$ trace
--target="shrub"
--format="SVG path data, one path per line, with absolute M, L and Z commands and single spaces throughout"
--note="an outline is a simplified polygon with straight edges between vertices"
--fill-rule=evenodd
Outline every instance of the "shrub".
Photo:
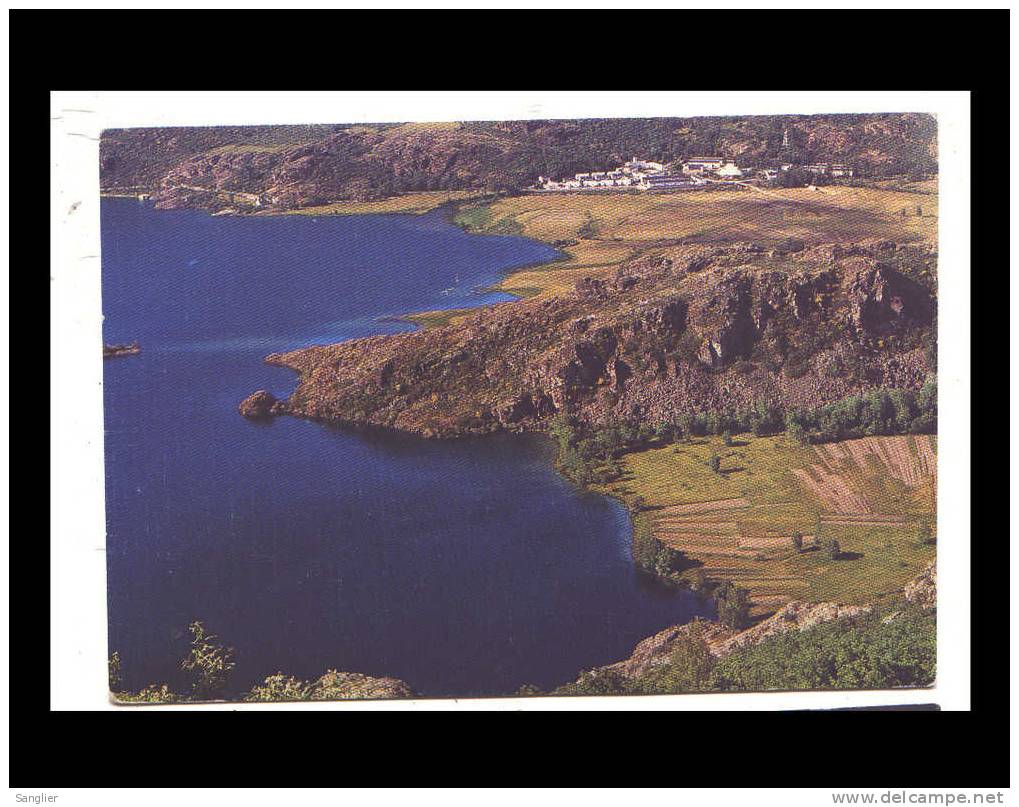
M 677 693 L 711 690 L 714 669 L 717 662 L 715 656 L 711 652 L 705 637 L 703 623 L 696 620 L 675 640 L 668 664 L 653 672 L 639 685 L 643 691 L 658 693 Z
M 933 543 L 933 532 L 932 527 L 929 521 L 925 520 L 918 525 L 917 533 L 918 541 L 921 545 L 927 545 Z
M 118 701 L 133 703 L 174 703 L 185 700 L 178 695 L 170 690 L 166 684 L 158 685 L 152 684 L 135 693 L 127 692 L 116 692 L 115 696 Z
M 287 701 L 306 700 L 308 693 L 308 683 L 279 672 L 264 679 L 264 684 L 253 687 L 244 697 L 244 701 Z
M 108 673 L 109 691 L 114 692 L 119 690 L 122 684 L 120 653 L 115 651 L 110 657 L 108 661 Z
M 791 537 L 791 542 L 793 547 L 797 552 L 801 552 L 803 548 L 803 536 L 801 532 L 795 531 Z
M 220 692 L 225 686 L 228 677 L 235 666 L 233 649 L 216 642 L 217 636 L 207 633 L 201 621 L 195 621 L 188 627 L 192 637 L 190 653 L 181 663 L 181 668 L 190 674 L 191 682 L 191 696 L 195 699 L 210 698 Z

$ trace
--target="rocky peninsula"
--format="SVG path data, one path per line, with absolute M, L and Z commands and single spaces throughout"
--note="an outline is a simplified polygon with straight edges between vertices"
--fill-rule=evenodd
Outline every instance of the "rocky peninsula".
M 244 402 L 243 409 L 264 414 L 286 414 L 344 424 L 386 427 L 429 437 L 450 437 L 499 431 L 540 431 L 560 412 L 585 425 L 670 423 L 685 414 L 745 411 L 761 405 L 809 409 L 876 387 L 918 389 L 932 370 L 924 349 L 934 334 L 935 297 L 921 270 L 937 262 L 931 246 L 877 242 L 766 249 L 750 242 L 724 246 L 684 245 L 659 250 L 621 265 L 612 277 L 581 279 L 570 294 L 485 307 L 440 327 L 270 355 L 265 361 L 299 372 L 299 385 L 285 403 L 270 401 L 262 390 Z

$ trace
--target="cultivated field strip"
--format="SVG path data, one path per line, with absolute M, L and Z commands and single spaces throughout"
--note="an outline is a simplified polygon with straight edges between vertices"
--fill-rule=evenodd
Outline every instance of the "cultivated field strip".
M 815 446 L 813 450 L 819 462 L 803 469 L 793 469 L 793 473 L 807 489 L 819 499 L 825 511 L 847 517 L 867 515 L 856 522 L 874 524 L 885 521 L 893 521 L 896 517 L 879 515 L 866 493 L 868 477 L 886 476 L 899 481 L 911 490 L 936 483 L 936 453 L 932 437 L 928 435 L 911 436 L 871 437 Z M 899 523 L 905 523 L 908 519 L 900 518 Z
M 812 466 L 808 469 L 793 469 L 794 474 L 821 502 L 827 510 L 838 513 L 868 513 L 872 511 L 865 498 L 854 490 L 847 480 L 842 475 L 828 470 L 826 464 Z
M 870 592 L 900 585 L 904 570 L 927 557 L 927 550 L 918 548 L 914 535 L 918 521 L 932 513 L 936 466 L 936 438 L 925 436 L 873 437 L 803 448 L 773 440 L 771 453 L 743 453 L 730 461 L 759 469 L 757 475 L 722 479 L 705 485 L 704 457 L 712 448 L 693 445 L 680 454 L 661 452 L 652 466 L 660 475 L 676 468 L 675 484 L 681 489 L 709 490 L 713 486 L 730 494 L 724 498 L 659 505 L 650 514 L 652 532 L 659 541 L 684 553 L 710 579 L 729 580 L 751 591 L 752 612 L 763 614 L 792 599 L 812 599 L 835 596 L 850 599 L 872 596 Z M 845 560 L 834 566 L 827 556 L 819 552 L 815 526 L 822 538 L 837 537 L 847 558 L 864 558 L 858 561 Z M 793 532 L 800 532 L 802 550 L 794 547 Z M 837 569 L 838 576 L 827 576 L 823 569 Z M 658 486 L 659 497 L 671 486 Z

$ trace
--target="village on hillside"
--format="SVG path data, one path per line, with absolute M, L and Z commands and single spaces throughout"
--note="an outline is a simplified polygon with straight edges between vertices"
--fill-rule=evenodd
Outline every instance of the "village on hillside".
M 823 163 L 802 166 L 788 163 L 773 168 L 739 167 L 734 159 L 723 157 L 691 158 L 670 168 L 662 163 L 634 158 L 613 170 L 575 174 L 573 178 L 558 180 L 540 175 L 533 189 L 548 192 L 586 190 L 634 189 L 645 190 L 674 189 L 692 189 L 715 183 L 761 184 L 775 182 L 783 172 L 801 171 L 814 178 L 852 178 L 853 169 L 843 164 Z

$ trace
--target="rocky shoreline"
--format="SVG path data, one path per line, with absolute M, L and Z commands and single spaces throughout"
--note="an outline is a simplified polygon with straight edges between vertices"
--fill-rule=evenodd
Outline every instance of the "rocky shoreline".
M 542 431 L 552 416 L 562 412 L 588 426 L 617 422 L 652 425 L 703 412 L 734 412 L 764 405 L 808 409 L 880 386 L 917 390 L 931 371 L 922 346 L 932 333 L 935 304 L 931 291 L 908 275 L 913 268 L 933 264 L 937 255 L 928 247 L 880 242 L 854 245 L 829 245 L 782 254 L 753 245 L 675 247 L 623 264 L 613 278 L 581 280 L 572 293 L 544 300 L 525 300 L 484 307 L 450 324 L 403 334 L 376 336 L 267 356 L 267 363 L 292 369 L 301 376 L 293 394 L 272 412 L 344 424 L 378 426 L 438 438 L 501 431 Z
M 695 632 L 706 644 L 708 651 L 716 658 L 723 658 L 740 650 L 758 645 L 772 637 L 795 631 L 804 631 L 821 624 L 866 616 L 875 611 L 872 605 L 846 605 L 832 602 L 816 603 L 793 601 L 788 603 L 773 615 L 742 631 L 731 630 L 714 621 L 698 620 L 667 628 L 639 642 L 629 657 L 621 661 L 584 672 L 575 683 L 579 684 L 592 676 L 614 675 L 626 680 L 634 680 L 669 662 L 672 652 Z M 904 600 L 926 610 L 936 608 L 936 565 L 933 561 L 923 573 L 906 585 L 903 591 Z M 898 618 L 898 612 L 893 612 L 884 618 L 888 621 Z

